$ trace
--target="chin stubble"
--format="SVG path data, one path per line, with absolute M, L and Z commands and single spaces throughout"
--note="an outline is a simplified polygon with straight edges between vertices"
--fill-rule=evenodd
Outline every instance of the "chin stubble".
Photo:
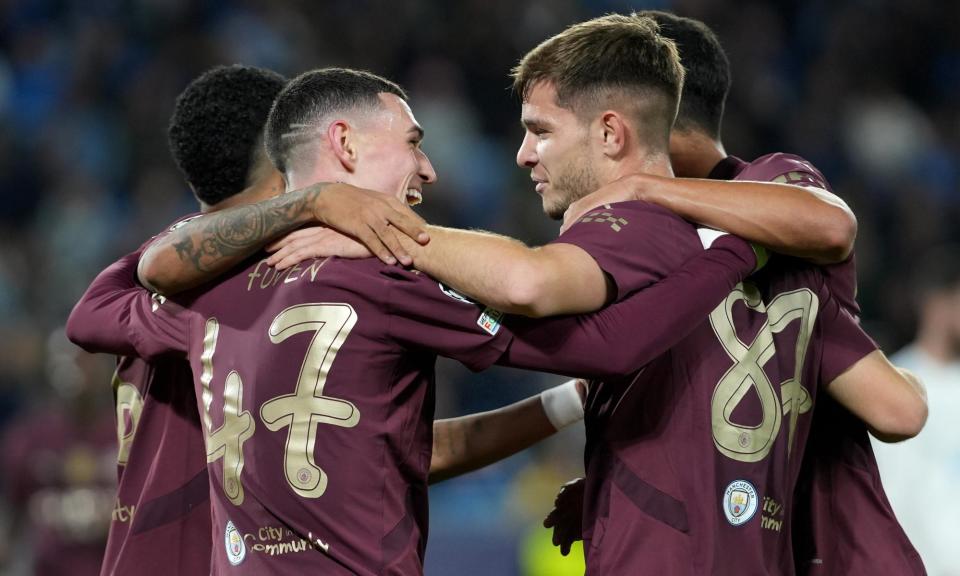
M 592 166 L 588 161 L 581 160 L 577 165 L 573 165 L 556 179 L 554 183 L 554 188 L 557 194 L 555 201 L 551 206 L 544 202 L 544 211 L 551 218 L 555 220 L 561 220 L 568 207 L 574 202 L 586 196 L 599 188 L 598 182 Z

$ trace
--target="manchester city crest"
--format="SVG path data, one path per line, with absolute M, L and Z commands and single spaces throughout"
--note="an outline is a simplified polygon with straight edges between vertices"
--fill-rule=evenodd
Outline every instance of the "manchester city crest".
M 225 541 L 224 541 L 227 557 L 232 565 L 239 565 L 245 558 L 246 553 L 245 544 L 242 536 L 235 526 L 232 521 L 228 521 L 225 528 Z
M 757 509 L 759 500 L 757 492 L 753 485 L 749 482 L 744 480 L 737 480 L 730 483 L 724 491 L 722 507 L 728 522 L 732 525 L 737 526 L 747 522 L 753 517 Z

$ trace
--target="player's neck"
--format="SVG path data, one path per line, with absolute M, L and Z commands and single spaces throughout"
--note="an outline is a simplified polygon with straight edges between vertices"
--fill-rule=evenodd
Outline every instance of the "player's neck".
M 211 212 L 248 204 L 252 204 L 275 197 L 284 191 L 284 186 L 282 177 L 277 172 L 276 175 L 271 174 L 256 180 L 249 186 L 242 191 L 213 205 L 200 204 L 202 212 Z
M 670 137 L 670 158 L 676 177 L 693 178 L 707 178 L 715 166 L 727 156 L 722 142 L 701 132 L 693 131 L 675 131 Z
M 611 182 L 628 175 L 642 173 L 657 176 L 670 177 L 674 176 L 669 157 L 665 154 L 661 153 L 655 153 L 651 154 L 641 154 L 629 159 L 625 159 L 617 163 L 607 176 L 606 182 Z
M 288 191 L 298 190 L 307 186 L 323 182 L 344 182 L 349 183 L 349 174 L 339 173 L 322 164 L 318 164 L 310 167 L 305 167 L 290 168 L 286 173 L 286 187 Z

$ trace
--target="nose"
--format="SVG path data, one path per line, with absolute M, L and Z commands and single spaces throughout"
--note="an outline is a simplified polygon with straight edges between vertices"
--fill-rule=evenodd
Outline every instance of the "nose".
M 431 184 L 437 182 L 437 175 L 433 167 L 431 162 L 425 152 L 419 149 L 418 170 L 418 174 L 423 182 L 427 184 Z
M 538 158 L 536 152 L 536 146 L 534 136 L 528 131 L 526 131 L 523 140 L 517 153 L 516 160 L 517 165 L 521 167 L 533 168 L 538 162 Z

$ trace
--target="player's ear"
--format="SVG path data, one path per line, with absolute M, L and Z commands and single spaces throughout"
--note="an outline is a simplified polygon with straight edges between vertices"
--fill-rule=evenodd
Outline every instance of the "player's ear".
M 600 115 L 599 122 L 599 135 L 602 140 L 601 144 L 604 155 L 611 158 L 617 158 L 623 154 L 626 150 L 627 136 L 627 126 L 623 118 L 618 112 L 611 110 L 607 110 Z
M 351 173 L 355 171 L 357 160 L 357 135 L 356 130 L 343 120 L 338 120 L 330 124 L 327 131 L 327 135 L 328 141 L 334 154 L 346 171 Z

